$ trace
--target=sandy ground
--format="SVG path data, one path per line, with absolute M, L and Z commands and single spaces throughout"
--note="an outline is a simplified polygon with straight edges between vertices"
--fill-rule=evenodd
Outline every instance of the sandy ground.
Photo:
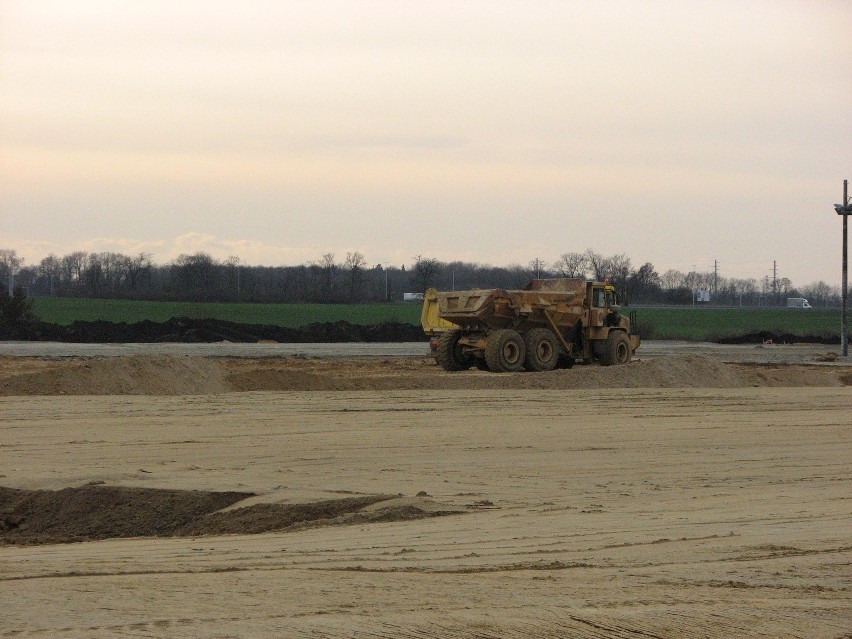
M 404 519 L 326 517 L 310 525 L 257 534 L 138 537 L 33 545 L 15 542 L 11 512 L 0 548 L 0 637 L 577 637 L 586 638 L 767 637 L 852 638 L 852 489 L 852 378 L 847 362 L 817 362 L 828 348 L 755 359 L 753 346 L 739 356 L 672 347 L 625 367 L 583 367 L 543 374 L 444 373 L 425 357 L 336 359 L 310 357 L 218 358 L 168 354 L 86 359 L 0 357 L 0 487 L 53 491 L 73 487 L 118 487 L 253 493 L 217 517 L 261 506 L 297 506 L 350 497 L 400 496 L 367 508 L 403 507 L 420 515 Z M 148 496 L 155 518 L 167 520 L 166 504 Z
M 372 358 L 376 357 L 409 358 L 426 357 L 429 353 L 428 342 L 380 343 L 304 344 L 294 343 L 202 343 L 196 344 L 174 343 L 102 344 L 86 344 L 47 342 L 8 342 L 0 342 L 0 356 L 16 356 L 44 358 L 119 357 L 138 355 L 179 355 L 236 358 L 278 358 L 300 356 L 315 358 Z M 642 344 L 637 356 L 644 360 L 672 354 L 691 354 L 711 355 L 722 362 L 791 363 L 807 363 L 823 357 L 827 353 L 839 354 L 840 347 L 814 344 L 727 345 L 704 342 L 646 340 Z

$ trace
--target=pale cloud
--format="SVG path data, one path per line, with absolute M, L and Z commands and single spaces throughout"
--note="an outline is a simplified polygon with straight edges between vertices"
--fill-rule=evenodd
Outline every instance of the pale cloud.
M 201 233 L 188 233 L 174 238 L 161 252 L 162 259 L 171 260 L 182 254 L 192 254 L 202 252 L 209 254 L 218 260 L 224 260 L 232 256 L 240 257 L 241 263 L 255 265 L 293 265 L 318 260 L 323 253 L 319 247 L 287 247 L 263 242 L 241 239 L 232 240 Z

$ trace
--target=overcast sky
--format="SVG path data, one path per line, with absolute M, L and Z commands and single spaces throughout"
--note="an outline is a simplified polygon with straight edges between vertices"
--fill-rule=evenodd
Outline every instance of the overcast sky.
M 840 282 L 841 222 L 831 206 L 842 199 L 842 180 L 852 177 L 852 3 L 845 0 L 518 2 L 437 1 L 69 0 L 0 0 L 0 248 L 13 248 L 32 265 L 51 252 L 92 251 L 151 252 L 158 263 L 201 250 L 221 259 L 237 254 L 247 264 L 298 264 L 331 252 L 342 262 L 347 251 L 362 251 L 369 263 L 410 264 L 414 255 L 501 265 L 556 260 L 562 253 L 592 248 L 604 254 L 627 253 L 636 266 L 651 260 L 659 270 L 712 270 L 716 259 L 722 276 L 763 278 L 778 263 L 778 275 L 797 283 Z

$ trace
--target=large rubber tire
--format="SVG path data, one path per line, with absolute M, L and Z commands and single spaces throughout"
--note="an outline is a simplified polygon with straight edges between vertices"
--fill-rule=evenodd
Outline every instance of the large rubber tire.
M 463 335 L 462 331 L 456 330 L 451 330 L 445 332 L 440 336 L 435 354 L 435 358 L 438 364 L 448 371 L 457 371 L 469 369 L 473 363 L 473 357 L 464 352 L 458 342 Z
M 489 334 L 487 340 L 485 348 L 485 359 L 489 369 L 493 372 L 515 372 L 523 369 L 525 358 L 525 347 L 524 340 L 518 332 L 510 329 L 500 329 Z
M 526 351 L 525 366 L 527 370 L 539 372 L 553 370 L 557 365 L 560 354 L 560 347 L 558 339 L 551 330 L 544 328 L 534 328 L 527 332 L 524 339 Z
M 630 363 L 632 355 L 632 350 L 629 338 L 625 332 L 621 330 L 611 330 L 608 337 L 603 346 L 603 351 L 601 355 L 601 363 L 605 366 Z

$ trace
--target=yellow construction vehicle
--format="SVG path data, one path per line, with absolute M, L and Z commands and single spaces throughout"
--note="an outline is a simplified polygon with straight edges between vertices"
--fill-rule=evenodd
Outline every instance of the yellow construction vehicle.
M 569 367 L 577 360 L 586 363 L 597 361 L 604 365 L 627 364 L 641 343 L 635 328 L 635 318 L 622 315 L 615 288 L 607 282 L 588 281 L 580 278 L 533 279 L 523 290 L 481 289 L 441 292 L 431 289 L 425 293 L 421 321 L 425 332 L 432 337 L 431 344 L 437 362 L 448 371 L 464 370 L 474 366 L 496 372 L 552 370 L 558 366 Z

